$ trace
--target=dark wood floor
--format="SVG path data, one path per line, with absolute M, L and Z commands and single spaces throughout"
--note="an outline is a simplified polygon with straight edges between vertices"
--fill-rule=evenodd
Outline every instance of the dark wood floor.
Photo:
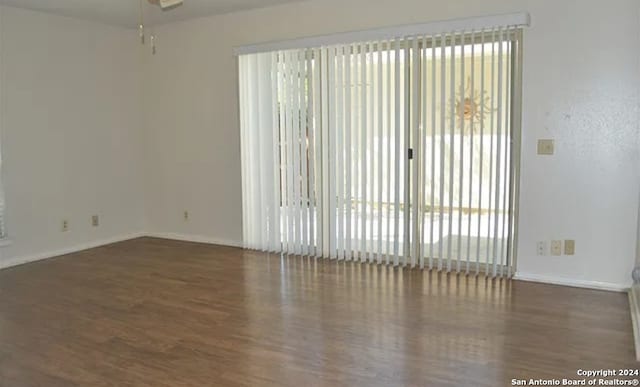
M 632 333 L 626 294 L 596 291 L 513 281 L 501 281 L 349 263 L 339 263 L 298 258 L 283 258 L 234 248 L 143 238 L 0 271 L 0 386 L 343 386 L 507 386 L 513 378 L 575 377 L 576 369 L 638 367 L 634 360 Z

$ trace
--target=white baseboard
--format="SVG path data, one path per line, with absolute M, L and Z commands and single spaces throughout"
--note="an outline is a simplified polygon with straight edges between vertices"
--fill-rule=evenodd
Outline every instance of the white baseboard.
M 629 290 L 629 286 L 620 284 L 595 281 L 570 279 L 561 277 L 555 277 L 524 273 L 517 272 L 514 277 L 515 280 L 544 283 L 558 285 L 583 288 L 620 292 L 625 292 Z
M 145 236 L 150 237 L 165 239 L 184 241 L 208 244 L 219 245 L 241 248 L 243 247 L 243 243 L 241 242 L 198 235 L 194 235 L 175 233 L 146 233 Z
M 634 342 L 636 354 L 636 360 L 640 362 L 640 285 L 636 285 L 638 284 L 632 286 L 628 293 L 629 297 L 630 308 L 634 338 Z
M 7 268 L 60 256 L 98 247 L 141 237 L 151 237 L 200 243 L 229 246 L 234 247 L 242 247 L 242 243 L 239 242 L 202 236 L 173 233 L 153 233 L 140 232 L 122 235 L 110 238 L 97 240 L 57 250 L 44 252 L 32 255 L 11 258 L 4 260 L 0 260 L 0 270 Z
M 10 258 L 9 259 L 0 261 L 0 269 L 11 267 L 56 257 L 81 251 L 114 243 L 120 242 L 145 236 L 146 234 L 142 232 L 136 233 L 126 234 L 110 238 L 102 239 L 81 244 L 62 249 L 35 254 L 26 256 Z

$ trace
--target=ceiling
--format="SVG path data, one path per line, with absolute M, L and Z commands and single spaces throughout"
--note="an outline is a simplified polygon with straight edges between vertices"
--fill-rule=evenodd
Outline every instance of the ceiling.
M 139 0 L 0 0 L 0 4 L 68 16 L 87 19 L 135 28 L 138 24 L 139 16 Z M 157 7 L 151 6 L 145 0 L 146 18 L 153 17 L 153 22 L 159 24 L 210 15 L 227 13 L 304 0 L 185 0 L 183 5 L 175 9 L 163 12 Z

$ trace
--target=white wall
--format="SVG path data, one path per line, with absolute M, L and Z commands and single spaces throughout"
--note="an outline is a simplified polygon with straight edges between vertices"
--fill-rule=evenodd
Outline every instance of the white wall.
M 12 245 L 0 248 L 0 266 L 81 246 L 119 238 L 143 231 L 144 211 L 142 205 L 143 184 L 141 178 L 141 91 L 139 49 L 134 31 L 89 22 L 7 7 L 0 7 L 1 135 L 4 183 L 7 203 L 7 228 Z M 100 215 L 101 225 L 97 228 L 91 228 L 90 217 L 93 213 Z M 62 219 L 69 219 L 70 231 L 61 233 Z
M 520 277 L 615 287 L 629 285 L 635 255 L 636 213 L 639 185 L 636 170 L 638 163 L 638 112 L 640 25 L 637 20 L 639 3 L 635 0 L 485 0 L 432 1 L 418 0 L 314 0 L 305 2 L 183 22 L 162 27 L 158 35 L 158 55 L 147 63 L 145 132 L 147 141 L 146 166 L 149 231 L 164 234 L 171 233 L 236 244 L 241 243 L 241 188 L 236 60 L 232 55 L 233 46 L 384 26 L 521 11 L 529 11 L 534 24 L 525 33 L 522 180 L 518 268 Z M 572 257 L 536 257 L 536 240 L 576 239 L 576 255 Z M 556 139 L 556 155 L 551 157 L 536 156 L 536 139 L 549 137 Z M 182 213 L 186 209 L 192 214 L 189 222 L 182 221 Z

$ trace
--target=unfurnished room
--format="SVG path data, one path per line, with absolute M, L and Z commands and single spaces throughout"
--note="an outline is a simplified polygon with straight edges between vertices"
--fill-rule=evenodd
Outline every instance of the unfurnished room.
M 640 6 L 639 0 L 0 0 L 0 387 L 143 386 L 381 386 L 637 386 L 640 382 Z

